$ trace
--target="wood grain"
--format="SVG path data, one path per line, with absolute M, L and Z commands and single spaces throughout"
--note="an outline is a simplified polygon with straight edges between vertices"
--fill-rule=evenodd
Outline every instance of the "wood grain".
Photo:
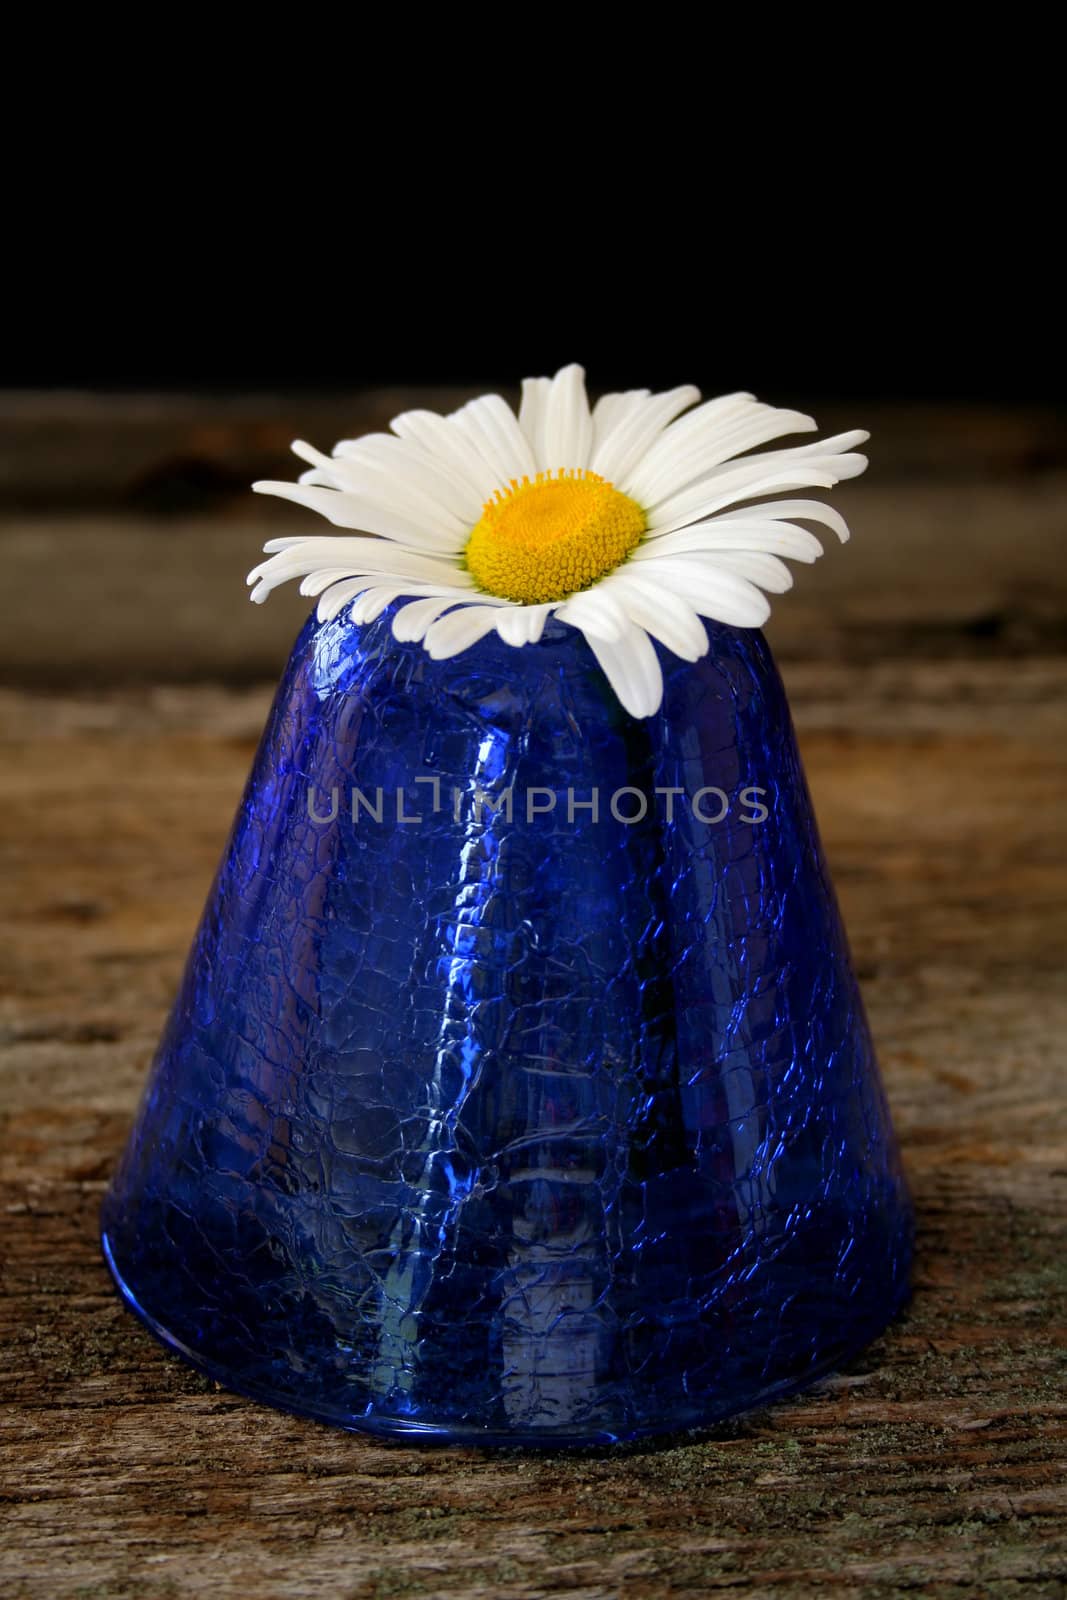
M 391 414 L 415 403 L 448 407 L 466 397 L 460 390 L 416 395 L 377 390 L 364 395 L 192 399 L 147 396 L 0 398 L 0 646 L 0 683 L 56 688 L 71 683 L 226 681 L 248 683 L 276 680 L 307 607 L 291 585 L 275 593 L 265 607 L 248 605 L 244 578 L 270 537 L 323 526 L 311 512 L 248 492 L 254 478 L 295 478 L 300 466 L 287 449 L 295 433 L 327 445 L 338 437 L 383 427 Z M 1061 416 L 1043 411 L 1006 416 L 975 408 L 939 413 L 920 408 L 821 410 L 819 420 L 828 431 L 864 423 L 871 429 L 871 469 L 860 482 L 841 485 L 833 499 L 855 530 L 847 552 L 829 535 L 824 560 L 799 570 L 795 591 L 775 609 L 768 631 L 780 659 L 869 660 L 917 652 L 937 656 L 995 650 L 1006 656 L 1067 648 L 1067 429 Z
M 95 570 L 93 646 L 70 637 L 73 597 L 61 625 L 0 635 L 0 915 L 6 936 L 0 969 L 0 1200 L 4 1216 L 0 1294 L 0 1591 L 16 1600 L 110 1597 L 468 1596 L 496 1600 L 744 1596 L 1063 1596 L 1067 1589 L 1067 1470 L 1064 1045 L 1067 1034 L 1067 714 L 1063 571 L 1037 584 L 1038 557 L 995 537 L 999 517 L 1044 527 L 1043 561 L 1062 536 L 1064 499 L 1052 473 L 982 485 L 898 482 L 871 516 L 888 539 L 895 495 L 933 531 L 961 499 L 984 529 L 954 550 L 969 601 L 925 591 L 922 626 L 907 612 L 909 587 L 883 548 L 869 559 L 888 576 L 884 605 L 840 560 L 834 649 L 809 641 L 794 620 L 780 649 L 831 865 L 851 935 L 918 1210 L 919 1252 L 913 1303 L 897 1324 L 848 1369 L 807 1394 L 695 1438 L 608 1452 L 529 1456 L 386 1446 L 287 1417 L 222 1393 L 162 1350 L 119 1305 L 98 1255 L 95 1213 L 121 1145 L 268 705 L 270 651 L 284 647 L 280 631 L 245 672 L 224 636 L 229 602 L 213 599 L 190 629 L 207 640 L 195 671 L 166 671 L 175 636 L 163 597 L 195 594 L 197 575 L 169 556 L 142 633 L 109 656 L 107 593 L 137 593 L 122 564 L 135 553 L 151 588 L 154 556 L 174 531 L 129 513 Z M 24 555 L 8 575 L 43 574 L 49 511 L 7 528 Z M 985 604 L 1033 629 L 1015 636 L 973 626 L 982 585 Z M 41 685 L 32 652 L 48 644 L 59 667 Z

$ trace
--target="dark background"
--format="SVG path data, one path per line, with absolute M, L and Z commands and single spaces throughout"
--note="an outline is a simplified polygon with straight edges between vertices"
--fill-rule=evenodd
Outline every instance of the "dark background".
M 1050 192 L 1037 196 L 1024 171 L 971 148 L 965 165 L 916 157 L 850 158 L 828 184 L 803 174 L 745 180 L 742 194 L 675 183 L 658 192 L 654 171 L 641 176 L 640 197 L 614 195 L 595 208 L 580 196 L 508 196 L 460 166 L 448 184 L 424 179 L 405 198 L 403 163 L 371 175 L 361 167 L 317 189 L 281 172 L 264 187 L 264 164 L 236 168 L 203 151 L 172 159 L 146 183 L 66 183 L 60 208 L 41 203 L 15 254 L 0 386 L 118 390 L 246 391 L 345 390 L 381 385 L 505 385 L 578 359 L 594 389 L 696 382 L 706 394 L 749 388 L 770 401 L 873 400 L 1029 405 L 1064 399 L 1062 317 Z
M 771 401 L 882 400 L 1026 406 L 1063 400 L 1061 52 L 1035 27 L 912 14 L 752 16 L 749 37 L 734 37 L 729 16 L 624 18 L 545 10 L 488 27 L 455 14 L 256 18 L 230 38 L 222 15 L 113 37 L 96 13 L 55 23 L 42 11 L 39 51 L 14 56 L 1 117 L 10 119 L 0 387 L 207 391 L 355 390 L 374 385 L 505 385 L 579 359 L 593 389 L 695 382 L 708 394 L 744 387 Z
M 74 300 L 28 315 L 9 346 L 7 384 L 21 387 L 192 390 L 350 390 L 371 385 L 507 385 L 578 359 L 595 389 L 697 383 L 706 394 L 751 388 L 763 398 L 974 402 L 1021 405 L 1065 399 L 1055 304 L 1035 271 L 1025 283 L 1021 262 L 963 261 L 959 252 L 918 263 L 865 234 L 844 231 L 840 256 L 786 267 L 790 285 L 775 281 L 764 260 L 739 277 L 708 267 L 619 264 L 587 279 L 546 261 L 542 273 L 500 271 L 476 283 L 435 271 L 414 278 L 402 262 L 394 278 L 357 256 L 340 275 L 335 261 L 310 274 L 305 261 L 286 266 L 269 240 L 262 243 L 264 262 L 246 237 L 208 263 L 184 243 L 139 250 L 135 269 L 81 276 Z

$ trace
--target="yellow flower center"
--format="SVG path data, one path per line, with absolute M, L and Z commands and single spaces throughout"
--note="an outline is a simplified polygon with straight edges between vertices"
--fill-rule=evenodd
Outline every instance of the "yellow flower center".
M 508 489 L 498 490 L 485 506 L 465 548 L 466 565 L 481 590 L 528 605 L 558 600 L 589 586 L 616 567 L 639 542 L 646 528 L 645 514 L 635 502 L 597 474 L 585 470 L 560 470 L 556 475 L 543 471 L 533 479 L 512 480 Z

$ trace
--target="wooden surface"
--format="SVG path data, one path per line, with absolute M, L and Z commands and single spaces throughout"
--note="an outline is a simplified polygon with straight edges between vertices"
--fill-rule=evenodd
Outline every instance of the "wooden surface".
M 1058 419 L 890 413 L 878 418 L 872 477 L 839 496 L 856 534 L 780 600 L 772 624 L 913 1187 L 920 1228 L 914 1302 L 859 1360 L 809 1393 L 694 1439 L 593 1454 L 529 1455 L 389 1447 L 286 1417 L 220 1392 L 160 1348 L 119 1305 L 97 1253 L 96 1208 L 124 1135 L 296 621 L 299 601 L 247 607 L 240 580 L 266 530 L 293 525 L 292 509 L 247 506 L 218 463 L 288 475 L 279 451 L 290 431 L 326 443 L 410 402 L 410 395 L 269 402 L 9 401 L 0 460 L 0 918 L 0 1182 L 3 1217 L 0 1307 L 0 1593 L 14 1597 L 486 1596 L 486 1600 L 680 1596 L 1061 1596 L 1067 1592 L 1065 1326 L 1067 823 L 1067 471 Z

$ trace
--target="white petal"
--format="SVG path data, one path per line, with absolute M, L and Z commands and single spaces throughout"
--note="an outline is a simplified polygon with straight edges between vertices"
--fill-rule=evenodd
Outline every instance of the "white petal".
M 307 462 L 314 466 L 327 469 L 331 466 L 333 459 L 305 441 L 298 439 L 291 442 L 290 449 L 298 458 Z
M 794 447 L 784 452 L 774 452 L 792 457 L 802 457 L 831 454 L 843 459 L 858 446 L 867 442 L 871 436 L 868 430 L 857 429 L 849 431 L 817 441 L 807 445 Z M 857 470 L 862 472 L 863 466 Z
M 388 603 L 397 598 L 431 597 L 441 601 L 442 606 L 470 600 L 470 592 L 461 590 L 445 591 L 439 586 L 414 582 L 393 574 L 373 574 L 350 580 L 360 591 L 351 613 L 353 621 L 372 621 Z
M 545 623 L 553 608 L 551 604 L 503 607 L 498 613 L 496 624 L 497 632 L 506 643 L 516 646 L 537 642 L 543 631 Z
M 711 469 L 755 447 L 792 432 L 815 431 L 817 422 L 802 413 L 749 403 L 713 412 L 703 406 L 667 428 L 621 488 L 643 505 L 653 505 Z M 694 418 L 700 419 L 700 426 L 692 426 Z
M 847 524 L 841 514 L 824 502 L 808 500 L 766 502 L 722 513 L 715 519 L 717 523 L 731 524 L 737 521 L 760 521 L 764 519 L 798 519 L 818 522 L 831 529 L 843 544 L 849 540 L 850 534 Z
M 537 470 L 545 470 L 548 466 L 546 455 L 546 427 L 553 380 L 547 377 L 526 378 L 522 382 L 522 396 L 518 419 L 520 427 L 530 446 Z
M 699 614 L 730 625 L 746 627 L 760 627 L 770 614 L 770 606 L 766 598 L 754 585 L 743 578 L 719 568 L 711 558 L 703 562 L 671 558 L 655 565 L 656 581 L 686 599 Z
M 315 464 L 318 469 L 332 474 L 341 486 L 376 498 L 396 490 L 411 500 L 421 516 L 432 516 L 438 524 L 451 530 L 468 528 L 480 512 L 481 500 L 477 490 L 454 464 L 435 458 L 411 440 L 403 440 L 391 434 L 377 434 L 339 442 L 325 465 L 320 461 Z
M 320 594 L 332 584 L 352 576 L 349 568 L 336 568 L 322 567 L 304 577 L 301 581 L 299 587 L 299 594 L 306 596 L 315 596 Z
M 612 597 L 601 583 L 572 595 L 557 608 L 557 615 L 562 621 L 605 640 L 618 640 L 625 634 L 629 626 L 628 618 L 620 602 Z
M 463 605 L 434 622 L 427 632 L 424 641 L 425 648 L 433 659 L 447 659 L 467 649 L 495 627 L 498 619 L 498 611 L 494 606 L 486 604 Z
M 819 453 L 813 448 L 801 448 L 796 451 L 764 452 L 748 459 L 757 460 L 778 456 L 783 465 L 790 461 L 794 464 L 810 462 L 821 470 L 829 470 L 837 483 L 855 478 L 865 472 L 869 464 L 867 456 L 857 452 L 849 452 L 826 455 Z
M 515 607 L 502 609 L 498 614 L 495 625 L 498 634 L 505 643 L 516 647 L 526 645 L 527 625 L 524 606 Z
M 561 369 L 554 377 L 548 397 L 544 437 L 544 451 L 548 469 L 571 468 L 584 468 L 588 465 L 592 439 L 592 421 L 584 380 L 584 370 L 575 363 Z
M 737 392 L 717 397 L 698 405 L 664 427 L 638 458 L 633 460 L 625 475 L 625 484 L 634 485 L 647 471 L 654 474 L 665 461 L 672 461 L 715 434 L 716 430 L 729 428 L 739 418 L 747 417 L 762 409 L 752 394 Z M 652 503 L 647 498 L 641 503 Z
M 393 620 L 392 631 L 397 640 L 404 642 L 421 640 L 431 625 L 445 611 L 459 602 L 457 595 L 437 595 L 414 600 L 400 609 Z
M 643 629 L 628 623 L 627 632 L 618 640 L 611 641 L 586 633 L 585 637 L 623 708 L 633 717 L 642 718 L 653 715 L 661 706 L 663 691 L 662 671 L 652 643 Z
M 421 533 L 425 543 L 452 550 L 461 548 L 469 532 L 470 521 L 457 515 L 448 502 L 456 497 L 446 480 L 420 463 L 414 450 L 403 446 L 400 441 L 383 435 L 353 442 L 353 454 L 326 458 L 316 451 L 317 462 L 300 476 L 299 484 L 338 490 L 356 497 L 360 501 L 408 519 Z M 312 454 L 311 448 L 296 440 L 292 448 L 306 460 Z M 396 446 L 396 454 L 386 455 L 382 446 Z
M 535 643 L 539 641 L 549 618 L 557 607 L 550 605 L 538 605 L 526 608 L 527 624 L 527 643 Z
M 833 488 L 838 480 L 831 472 L 800 462 L 792 469 L 767 472 L 753 464 L 719 469 L 708 478 L 669 498 L 649 513 L 648 537 L 654 537 L 711 517 L 725 508 L 771 490 L 789 490 L 812 486 Z
M 717 568 L 738 575 L 770 593 L 784 593 L 793 587 L 793 576 L 789 568 L 776 556 L 762 551 L 719 551 L 713 560 Z
M 352 621 L 359 624 L 366 624 L 376 619 L 386 607 L 401 595 L 407 592 L 405 586 L 392 585 L 371 587 L 358 596 L 351 606 L 350 615 Z
M 317 608 L 317 617 L 320 622 L 329 621 L 336 617 L 348 602 L 353 600 L 362 593 L 366 579 L 351 579 L 336 583 L 321 596 Z
M 297 545 L 288 545 L 248 573 L 247 583 L 256 585 L 250 598 L 259 602 L 282 583 L 309 576 L 323 570 L 354 577 L 366 574 L 392 573 L 399 577 L 463 588 L 473 588 L 473 580 L 468 573 L 450 563 L 437 560 L 423 552 L 408 549 L 385 539 L 328 537 L 307 538 Z
M 682 411 L 700 398 L 700 391 L 691 386 L 684 386 L 664 393 L 653 395 L 639 405 L 632 407 L 598 447 L 589 464 L 592 469 L 614 484 L 621 481 L 638 463 L 665 427 Z
M 665 534 L 650 536 L 634 551 L 630 559 L 634 564 L 653 564 L 662 557 L 728 550 L 750 550 L 763 551 L 810 563 L 822 556 L 822 546 L 817 537 L 808 530 L 784 522 L 720 516 Z
M 830 487 L 863 471 L 867 464 L 865 456 L 838 451 L 865 438 L 861 430 L 809 445 L 761 453 L 746 459 L 729 461 L 716 467 L 686 488 L 649 506 L 649 526 L 657 531 L 682 526 L 736 501 L 748 499 L 770 487 L 781 488 L 813 486 Z
M 597 453 L 618 427 L 632 414 L 639 410 L 645 401 L 649 400 L 650 390 L 644 389 L 617 393 L 604 394 L 596 403 L 592 410 L 593 435 L 591 459 L 596 457 Z
M 802 445 L 764 452 L 741 461 L 733 460 L 723 463 L 707 475 L 710 483 L 738 466 L 750 466 L 764 468 L 769 472 L 795 468 L 798 464 L 817 465 L 821 469 L 829 466 L 838 482 L 856 476 L 865 469 L 867 462 L 864 456 L 854 453 L 854 446 L 864 442 L 870 437 L 865 430 L 854 430 L 836 436 Z
M 396 438 L 398 443 L 407 454 L 407 458 L 419 462 L 438 487 L 443 503 L 447 492 L 451 498 L 446 501 L 459 518 L 469 524 L 479 517 L 485 499 L 477 484 L 472 480 L 463 463 L 453 454 L 447 456 L 428 450 L 413 437 Z M 395 428 L 398 421 L 403 425 L 403 414 L 390 424 Z M 344 452 L 340 445 L 337 450 Z
M 272 585 L 317 572 L 323 568 L 343 570 L 347 576 L 392 569 L 426 581 L 437 581 L 473 588 L 473 579 L 464 569 L 423 551 L 410 549 L 391 540 L 356 536 L 319 536 L 305 538 L 298 544 L 290 544 L 253 569 L 248 576 L 249 584 L 269 576 Z
M 487 395 L 472 401 L 453 414 L 450 420 L 463 431 L 494 471 L 499 487 L 505 487 L 514 479 L 535 475 L 538 470 L 533 451 L 512 410 L 499 395 Z
M 418 410 L 401 414 L 392 420 L 391 427 L 402 439 L 414 442 L 441 468 L 448 467 L 475 492 L 479 509 L 501 484 L 490 465 L 475 447 L 462 428 L 457 428 L 453 420 L 426 410 Z
M 383 504 L 377 504 L 348 492 L 288 482 L 261 480 L 252 485 L 254 492 L 273 495 L 296 503 L 318 512 L 336 526 L 360 530 L 411 545 L 434 549 L 440 545 L 440 534 L 433 526 L 413 519 Z
M 706 654 L 709 646 L 705 627 L 688 602 L 675 593 L 656 583 L 652 572 L 646 575 L 628 566 L 604 579 L 601 588 L 607 588 L 622 605 L 630 621 L 643 629 L 683 659 L 694 661 Z

